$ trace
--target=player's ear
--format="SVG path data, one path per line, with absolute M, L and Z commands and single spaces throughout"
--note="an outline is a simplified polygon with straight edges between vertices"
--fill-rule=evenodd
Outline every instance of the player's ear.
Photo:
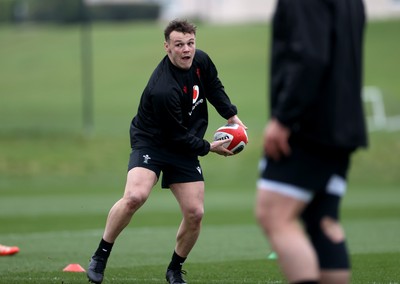
M 164 41 L 164 48 L 167 53 L 169 53 L 170 52 L 169 45 L 167 41 Z

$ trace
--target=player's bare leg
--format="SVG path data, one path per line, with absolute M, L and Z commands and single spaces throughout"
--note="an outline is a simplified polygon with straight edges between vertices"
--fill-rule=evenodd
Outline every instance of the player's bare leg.
M 318 281 L 320 276 L 317 257 L 312 246 L 298 221 L 298 217 L 305 204 L 304 202 L 270 191 L 258 190 L 256 209 L 256 215 L 260 225 L 264 231 L 270 242 L 274 251 L 278 254 L 278 260 L 283 272 L 290 283 L 294 283 L 302 281 Z
M 171 189 L 179 204 L 182 212 L 183 218 L 177 233 L 175 251 L 171 262 L 168 268 L 166 278 L 171 283 L 186 283 L 182 278 L 182 264 L 194 246 L 200 233 L 202 220 L 204 213 L 204 182 L 200 182 L 182 183 L 170 185 Z M 179 259 L 180 263 L 174 264 L 175 259 Z
M 95 283 L 102 283 L 107 261 L 111 251 L 112 246 L 116 239 L 122 231 L 129 223 L 134 214 L 144 203 L 150 194 L 152 188 L 157 181 L 157 177 L 154 172 L 144 168 L 137 167 L 132 169 L 128 172 L 124 195 L 120 200 L 116 202 L 109 212 L 103 237 L 95 254 L 92 256 L 87 273 L 90 282 Z
M 183 183 L 171 185 L 171 190 L 175 196 L 180 206 L 183 216 L 177 235 L 177 241 L 175 251 L 183 257 L 187 257 L 197 240 L 201 229 L 201 223 L 204 213 L 204 182 L 193 182 L 191 183 Z
M 133 215 L 145 202 L 150 194 L 152 188 L 157 181 L 157 176 L 153 171 L 143 168 L 137 167 L 132 169 L 128 172 L 124 195 L 121 199 L 114 204 L 109 213 L 103 237 L 104 240 L 108 242 L 113 243 L 122 231 L 130 222 Z

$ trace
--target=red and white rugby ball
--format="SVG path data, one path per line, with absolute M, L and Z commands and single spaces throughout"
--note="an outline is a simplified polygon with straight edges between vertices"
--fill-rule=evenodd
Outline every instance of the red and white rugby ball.
M 214 134 L 214 141 L 226 139 L 232 139 L 232 141 L 227 143 L 223 144 L 224 147 L 236 154 L 242 151 L 248 142 L 248 138 L 246 130 L 241 126 L 238 124 L 227 124 L 223 126 L 219 128 L 218 128 Z

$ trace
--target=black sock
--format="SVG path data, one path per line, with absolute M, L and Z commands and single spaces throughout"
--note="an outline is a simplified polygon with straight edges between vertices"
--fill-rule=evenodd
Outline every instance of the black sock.
M 317 284 L 320 282 L 316 281 L 300 281 L 302 282 L 297 282 L 291 284 Z
M 113 245 L 113 243 L 109 243 L 102 239 L 99 244 L 98 248 L 95 253 L 95 255 L 102 257 L 107 259 L 109 256 L 111 252 Z
M 171 261 L 168 267 L 168 269 L 175 270 L 182 270 L 182 266 L 186 259 L 186 257 L 183 257 L 179 256 L 174 250 Z

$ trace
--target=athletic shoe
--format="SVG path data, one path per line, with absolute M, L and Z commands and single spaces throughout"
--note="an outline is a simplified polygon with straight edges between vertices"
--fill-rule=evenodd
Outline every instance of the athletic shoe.
M 87 272 L 87 276 L 89 280 L 89 282 L 97 284 L 101 284 L 103 280 L 104 275 L 104 271 L 106 267 L 107 259 L 104 258 L 99 256 L 93 255 L 90 261 L 89 266 Z
M 186 281 L 182 279 L 182 274 L 186 274 L 186 271 L 182 270 L 176 270 L 168 269 L 166 273 L 166 279 L 168 283 L 173 284 L 186 284 Z
M 6 256 L 13 255 L 19 252 L 19 248 L 15 246 L 9 247 L 10 246 L 5 246 L 0 244 L 0 256 Z

